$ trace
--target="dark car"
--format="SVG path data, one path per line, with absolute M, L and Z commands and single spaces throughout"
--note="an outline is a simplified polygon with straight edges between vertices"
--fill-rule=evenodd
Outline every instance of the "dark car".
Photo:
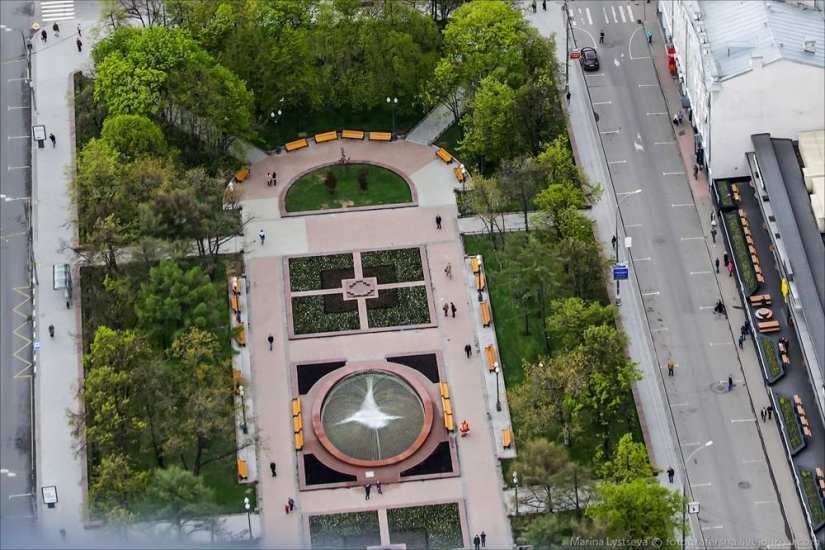
M 599 69 L 599 62 L 597 53 L 595 49 L 590 47 L 586 47 L 581 49 L 581 53 L 580 62 L 582 66 L 585 71 L 594 71 Z

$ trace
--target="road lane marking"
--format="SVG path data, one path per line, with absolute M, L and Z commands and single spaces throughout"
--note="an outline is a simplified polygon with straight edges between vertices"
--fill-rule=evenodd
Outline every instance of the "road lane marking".
M 610 22 L 607 12 L 606 7 L 603 7 L 603 13 L 606 25 L 607 24 L 611 23 Z
M 638 87 L 652 87 L 656 86 L 656 84 L 638 84 Z
M 655 142 L 655 145 L 669 145 L 677 143 L 676 141 L 669 141 L 665 142 Z
M 8 171 L 16 170 L 20 170 L 27 169 L 31 168 L 31 166 L 8 166 Z
M 651 261 L 651 258 L 649 257 L 645 257 L 647 258 L 640 258 L 632 260 L 635 262 L 650 261 Z
M 755 506 L 756 505 L 767 504 L 776 504 L 779 502 L 776 500 L 773 500 L 769 501 L 754 501 Z
M 599 133 L 603 135 L 612 134 L 618 134 L 619 132 L 619 130 L 612 130 L 610 131 L 603 131 Z
M 9 141 L 13 139 L 29 139 L 32 137 L 29 135 L 25 135 L 21 136 L 8 136 L 8 139 Z
M 603 102 L 595 102 L 591 104 L 593 105 L 601 105 L 612 104 L 612 101 L 605 101 Z
M 711 482 L 709 482 L 705 483 L 691 484 L 691 488 L 706 487 L 710 487 L 712 486 Z
M 750 419 L 731 419 L 731 423 L 754 422 L 756 421 L 756 418 L 752 418 Z
M 689 241 L 700 240 L 704 240 L 704 237 L 688 237 L 686 238 L 681 238 L 681 241 Z M 710 273 L 708 272 L 700 272 L 703 273 Z
M 715 343 L 711 342 L 710 341 L 709 346 L 713 347 L 714 346 L 721 346 L 734 345 L 734 343 L 732 342 L 727 342 Z
M 618 20 L 616 12 L 615 6 L 611 6 L 612 16 L 613 14 L 614 23 L 618 23 Z
M 636 20 L 633 13 L 632 8 L 633 7 L 629 4 L 628 3 L 627 7 L 629 19 L 632 22 Z
M 593 21 L 589 7 L 587 8 L 586 9 L 586 14 L 588 22 L 589 25 L 593 25 Z
M 723 529 L 724 526 L 722 525 L 716 525 L 718 526 L 701 527 L 702 531 L 709 530 Z
M 592 77 L 601 76 L 605 76 L 604 73 L 597 73 L 595 74 L 585 73 L 585 76 L 594 76 Z
M 690 447 L 702 445 L 702 443 L 698 442 L 690 442 L 692 443 L 687 443 L 680 445 L 683 447 Z
M 658 295 L 661 293 L 658 291 L 654 292 L 645 293 L 641 294 L 643 297 L 646 296 L 651 296 Z
M 687 406 L 690 404 L 688 403 L 680 403 L 678 404 L 671 404 L 671 407 L 680 407 Z
M 648 111 L 647 116 L 653 116 L 668 115 L 668 113 L 660 112 L 655 112 L 651 113 L 649 112 Z
M 700 306 L 700 310 L 714 309 L 717 307 L 715 306 Z
M 627 22 L 626 17 L 624 11 L 624 6 L 620 5 L 619 6 L 619 11 L 622 21 L 622 23 L 626 23 Z
M 650 329 L 650 332 L 657 332 L 664 331 L 668 331 L 669 329 L 668 327 L 664 327 L 662 328 L 654 329 Z
M 26 78 L 12 78 L 7 80 L 10 84 L 10 82 L 23 81 L 27 81 L 30 79 Z
M 745 459 L 742 461 L 744 464 L 753 463 L 758 463 L 765 462 L 765 459 Z
M 17 110 L 30 109 L 30 106 L 23 106 L 15 107 L 9 106 L 8 109 L 8 111 Z
M 609 165 L 616 164 L 625 164 L 628 162 L 625 160 L 622 160 L 618 161 L 614 161 L 608 162 Z
M 684 175 L 687 173 L 683 171 L 681 172 L 663 172 L 663 176 L 676 175 Z
M 692 207 L 695 205 L 692 203 L 686 203 L 682 204 L 671 204 L 672 209 L 673 208 L 684 207 Z
M 628 224 L 624 226 L 626 229 L 629 228 L 634 228 L 641 227 L 644 225 L 640 223 L 636 223 L 638 224 Z

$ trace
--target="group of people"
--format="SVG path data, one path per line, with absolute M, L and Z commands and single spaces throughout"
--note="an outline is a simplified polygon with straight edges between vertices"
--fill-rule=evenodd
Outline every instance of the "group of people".
M 683 111 L 679 110 L 674 116 L 673 120 L 673 124 L 677 125 L 681 125 L 683 121 L 684 115 Z
M 277 175 L 275 172 L 269 173 L 268 171 L 267 176 L 267 186 L 273 186 L 273 187 L 277 185 Z
M 473 542 L 475 550 L 480 550 L 478 549 L 482 547 L 486 547 L 486 534 L 483 530 L 480 535 L 478 533 L 474 537 Z
M 76 40 L 76 44 L 78 52 L 82 52 L 82 48 L 83 44 L 81 40 L 81 28 L 79 23 L 77 29 L 78 38 Z M 55 22 L 52 27 L 55 37 L 59 38 L 59 34 L 60 30 L 59 26 L 57 22 Z M 48 38 L 48 34 L 45 28 L 40 31 L 41 41 L 47 42 Z M 27 49 L 31 52 L 33 48 L 31 37 L 27 41 Z

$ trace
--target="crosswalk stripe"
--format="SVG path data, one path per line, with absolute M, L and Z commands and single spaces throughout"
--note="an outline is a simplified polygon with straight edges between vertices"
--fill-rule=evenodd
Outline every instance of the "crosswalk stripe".
M 627 7 L 629 18 L 630 22 L 634 22 L 635 20 L 631 4 L 628 4 Z
M 586 8 L 586 12 L 588 21 L 588 24 L 591 25 L 593 24 L 593 20 L 589 8 Z
M 619 7 L 619 11 L 622 21 L 622 23 L 626 23 L 627 21 L 625 16 L 624 7 L 625 6 L 620 5 Z
M 75 15 L 74 10 L 74 0 L 46 0 L 41 3 L 42 22 L 47 22 L 74 19 Z

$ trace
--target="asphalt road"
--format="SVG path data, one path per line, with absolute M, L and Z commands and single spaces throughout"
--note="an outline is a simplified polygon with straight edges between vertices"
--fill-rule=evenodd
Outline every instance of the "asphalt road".
M 691 187 L 672 126 L 646 38 L 647 29 L 660 27 L 653 17 L 653 4 L 621 2 L 574 1 L 569 3 L 574 25 L 573 35 L 577 47 L 597 47 L 601 68 L 585 75 L 614 188 L 620 203 L 622 231 L 633 240 L 631 250 L 621 250 L 621 260 L 631 259 L 631 275 L 637 277 L 660 365 L 664 368 L 670 357 L 677 364 L 675 377 L 664 377 L 668 404 L 672 411 L 682 455 L 687 461 L 688 498 L 701 504 L 694 535 L 705 540 L 706 547 L 759 547 L 763 541 L 772 547 L 789 538 L 767 463 L 749 394 L 745 386 L 734 337 L 726 320 L 715 316 L 712 307 L 721 294 L 712 262 L 724 253 L 723 244 L 714 245 L 709 238 L 709 219 L 700 219 L 694 200 L 708 191 Z M 737 385 L 731 393 L 726 390 L 729 374 Z M 637 24 L 647 8 L 647 27 Z M 605 32 L 605 44 L 598 44 L 601 29 Z
M 31 109 L 24 39 L 19 29 L 25 30 L 31 24 L 34 7 L 31 1 L 2 1 L 0 5 L 0 22 L 13 30 L 0 33 L 0 99 L 0 194 L 24 200 L 0 201 L 0 470 L 0 534 L 5 534 L 35 518 L 32 498 L 34 466 L 32 424 L 33 384 L 31 364 L 32 352 L 30 339 L 32 334 L 31 317 L 29 243 L 27 234 L 29 202 L 31 191 Z

